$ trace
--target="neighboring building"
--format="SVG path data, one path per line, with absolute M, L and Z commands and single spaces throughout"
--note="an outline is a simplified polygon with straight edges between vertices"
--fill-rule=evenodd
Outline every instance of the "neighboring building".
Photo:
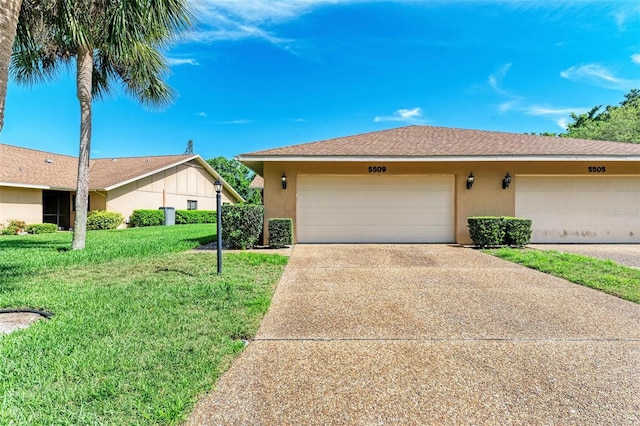
M 423 126 L 409 126 L 394 129 L 243 154 L 238 159 L 264 178 L 265 218 L 293 217 L 297 242 L 412 242 L 471 243 L 466 219 L 471 216 L 517 216 L 533 219 L 533 243 L 640 243 L 640 144 L 586 140 Z M 472 175 L 473 183 L 468 190 L 468 181 Z
M 180 209 L 216 210 L 216 194 L 213 184 L 217 178 L 223 183 L 222 201 L 233 204 L 243 201 L 242 197 L 205 161 L 198 155 L 165 156 L 94 159 L 90 161 L 90 188 L 89 209 L 120 212 L 127 220 L 135 209 L 157 209 L 161 207 L 172 207 Z M 4 224 L 11 219 L 23 220 L 30 224 L 37 223 L 54 223 L 65 230 L 74 225 L 74 201 L 77 175 L 78 159 L 74 157 L 0 144 L 0 223 Z

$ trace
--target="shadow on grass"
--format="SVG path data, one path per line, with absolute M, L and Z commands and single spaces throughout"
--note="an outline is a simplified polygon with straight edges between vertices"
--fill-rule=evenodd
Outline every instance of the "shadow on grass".
M 68 247 L 71 242 L 61 242 L 45 241 L 25 239 L 0 238 L 0 250 L 9 249 L 46 249 L 50 248 L 51 249 L 60 250 Z

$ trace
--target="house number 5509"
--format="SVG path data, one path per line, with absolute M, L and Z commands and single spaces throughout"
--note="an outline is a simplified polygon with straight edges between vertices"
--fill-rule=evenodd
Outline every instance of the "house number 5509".
M 386 166 L 369 166 L 368 169 L 369 173 L 385 173 L 386 171 Z

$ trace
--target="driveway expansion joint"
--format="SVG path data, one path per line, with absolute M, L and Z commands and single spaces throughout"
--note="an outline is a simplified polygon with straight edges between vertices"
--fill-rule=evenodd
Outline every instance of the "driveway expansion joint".
M 438 342 L 545 342 L 552 343 L 575 342 L 614 342 L 627 343 L 640 342 L 640 339 L 600 338 L 255 338 L 252 342 L 294 342 L 298 341 L 305 342 L 316 342 L 349 341 L 368 342 Z

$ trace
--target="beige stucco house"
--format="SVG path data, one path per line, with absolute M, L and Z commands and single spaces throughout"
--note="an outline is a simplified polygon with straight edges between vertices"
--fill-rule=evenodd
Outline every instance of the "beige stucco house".
M 640 243 L 640 145 L 626 143 L 586 140 L 424 126 L 410 126 L 388 130 L 243 154 L 238 159 L 264 178 L 265 218 L 293 217 L 296 242 L 410 242 L 471 243 L 466 218 L 483 215 L 527 217 L 533 220 L 533 243 Z
M 205 161 L 199 155 L 177 155 L 144 157 L 92 159 L 90 163 L 90 193 L 89 210 L 106 210 L 119 212 L 127 219 L 135 209 L 157 209 L 161 207 L 172 207 L 180 209 L 216 210 L 216 194 L 213 184 L 217 178 L 223 183 L 222 202 L 234 204 L 244 199 Z M 74 222 L 74 200 L 78 162 L 76 157 L 68 156 L 8 145 L 0 144 L 0 223 L 4 224 L 11 219 L 25 220 L 28 224 L 41 223 L 54 223 L 67 230 Z

